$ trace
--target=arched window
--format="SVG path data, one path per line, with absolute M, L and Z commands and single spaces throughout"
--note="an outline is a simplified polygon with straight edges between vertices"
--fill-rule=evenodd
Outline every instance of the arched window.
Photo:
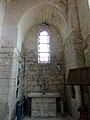
M 49 63 L 50 61 L 50 38 L 49 33 L 45 30 L 44 30 L 40 32 L 38 36 L 38 63 Z
M 88 0 L 89 10 L 90 8 L 90 0 Z

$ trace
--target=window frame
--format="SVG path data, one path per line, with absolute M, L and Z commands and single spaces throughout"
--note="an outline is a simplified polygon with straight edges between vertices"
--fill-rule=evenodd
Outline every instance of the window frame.
M 88 1 L 89 11 L 90 9 L 90 0 L 86 0 Z
M 49 64 L 50 62 L 50 32 L 46 29 L 45 28 L 41 30 L 38 32 L 38 36 L 37 39 L 38 37 L 37 44 L 37 51 L 38 55 L 37 56 L 39 56 L 39 54 L 39 53 L 43 53 L 44 52 L 39 52 L 39 49 L 38 50 L 39 46 L 39 37 L 41 32 L 46 31 L 48 33 L 49 39 L 49 43 L 44 43 L 46 44 L 49 44 L 49 52 L 45 52 L 48 53 L 49 53 L 49 58 L 47 62 L 43 61 L 40 62 L 39 59 L 39 57 L 38 58 L 38 60 L 37 60 L 39 64 Z M 41 44 L 45 44 L 43 43 L 41 43 Z

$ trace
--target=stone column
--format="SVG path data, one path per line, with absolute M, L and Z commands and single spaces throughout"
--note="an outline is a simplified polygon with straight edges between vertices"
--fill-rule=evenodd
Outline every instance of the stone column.
M 18 55 L 17 50 L 15 50 L 8 48 L 2 48 L 0 51 L 0 120 L 11 120 L 12 114 L 13 114 L 16 103 L 16 95 L 17 79 L 18 63 L 18 57 L 17 57 Z

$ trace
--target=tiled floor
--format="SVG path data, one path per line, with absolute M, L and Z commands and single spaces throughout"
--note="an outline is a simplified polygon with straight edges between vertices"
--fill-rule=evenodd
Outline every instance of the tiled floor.
M 24 120 L 76 120 L 74 119 L 70 116 L 67 114 L 63 114 L 65 115 L 59 115 L 58 117 L 48 118 L 35 118 L 25 117 Z

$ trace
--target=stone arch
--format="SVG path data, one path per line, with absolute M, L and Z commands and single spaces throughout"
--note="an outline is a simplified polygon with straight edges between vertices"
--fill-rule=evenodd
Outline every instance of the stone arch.
M 50 1 L 48 3 L 44 1 L 39 0 L 31 3 L 28 0 L 23 2 L 21 1 L 13 1 L 8 5 L 4 21 L 2 36 L 2 43 L 1 48 L 2 46 L 11 47 L 18 47 L 19 44 L 19 50 L 21 49 L 20 45 L 22 45 L 22 42 L 25 36 L 25 35 L 29 29 L 31 27 L 38 24 L 42 24 L 40 23 L 46 22 L 54 27 L 58 30 L 61 35 L 62 39 L 66 39 L 65 35 L 66 36 L 68 36 L 70 32 L 69 30 L 68 32 L 68 27 L 70 28 L 64 16 L 65 16 L 62 12 L 60 4 L 58 6 L 58 3 L 54 3 Z M 49 14 L 47 18 L 46 18 L 47 20 L 45 21 L 44 18 L 45 17 L 43 13 L 47 11 L 46 10 L 41 8 L 45 7 L 43 8 L 49 8 Z M 37 16 L 37 11 L 40 12 L 40 15 L 43 14 L 40 19 L 39 16 Z M 13 31 L 11 33 L 7 32 L 9 31 Z M 23 9 L 23 10 L 21 9 L 22 7 Z M 33 13 L 34 15 L 34 16 L 32 15 Z M 21 8 L 20 6 L 21 4 Z M 35 20 L 36 18 L 36 22 Z M 50 18 L 51 17 L 53 18 Z
M 23 40 L 25 35 L 28 31 L 30 28 L 31 27 L 35 25 L 40 24 L 40 25 L 44 23 L 52 26 L 56 29 L 57 29 L 57 30 L 61 35 L 62 39 L 66 39 L 65 36 L 65 34 L 67 38 L 68 33 L 68 29 L 67 29 L 68 27 L 67 22 L 64 17 L 61 13 L 62 12 L 58 12 L 58 9 L 55 7 L 49 4 L 46 6 L 45 5 L 46 4 L 42 4 L 42 5 L 35 6 L 31 8 L 28 9 L 23 15 L 20 20 L 18 24 L 18 28 L 19 38 L 21 33 L 21 40 L 22 38 L 21 42 Z M 44 6 L 47 8 L 49 7 L 50 12 L 51 11 L 48 16 L 46 16 L 48 15 L 44 16 L 45 9 L 43 12 L 42 8 L 44 8 Z M 39 16 L 40 14 L 40 18 Z

